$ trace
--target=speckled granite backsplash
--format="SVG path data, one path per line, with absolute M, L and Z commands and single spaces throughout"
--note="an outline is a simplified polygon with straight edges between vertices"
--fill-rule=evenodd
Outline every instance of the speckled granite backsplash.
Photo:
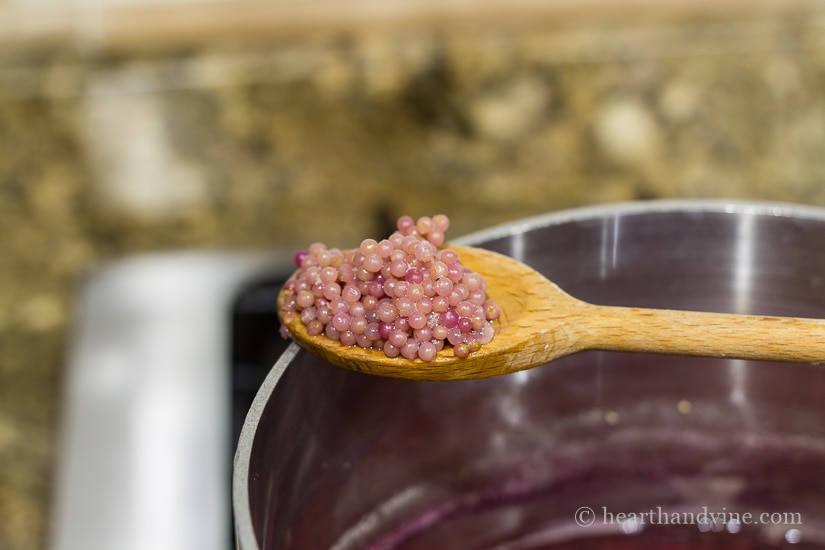
M 586 204 L 665 197 L 724 197 L 825 204 L 825 10 L 764 16 L 749 13 L 733 18 L 603 24 L 544 25 L 424 28 L 317 33 L 269 40 L 219 40 L 176 47 L 109 50 L 20 45 L 0 49 L 0 484 L 0 550 L 39 548 L 46 544 L 61 375 L 68 343 L 73 291 L 81 275 L 113 259 L 141 251 L 198 248 L 296 248 L 316 239 L 345 246 L 380 232 L 399 214 L 448 214 L 454 222 L 448 238 L 520 217 Z

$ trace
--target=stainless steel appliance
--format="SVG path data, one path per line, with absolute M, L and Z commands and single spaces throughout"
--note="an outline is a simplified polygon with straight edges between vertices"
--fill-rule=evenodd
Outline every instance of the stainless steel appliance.
M 230 503 L 231 460 L 240 426 L 259 384 L 287 343 L 279 335 L 273 300 L 280 283 L 293 270 L 292 253 L 269 252 L 229 253 L 196 252 L 153 254 L 122 260 L 93 274 L 79 289 L 71 352 L 66 369 L 53 510 L 54 522 L 50 547 L 54 550 L 225 550 L 234 547 Z

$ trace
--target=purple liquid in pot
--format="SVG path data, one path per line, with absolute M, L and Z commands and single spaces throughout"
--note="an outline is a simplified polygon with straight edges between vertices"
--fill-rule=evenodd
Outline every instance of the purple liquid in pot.
M 627 410 L 618 425 L 589 439 L 587 421 L 581 421 L 579 439 L 543 458 L 535 456 L 478 477 L 464 486 L 459 484 L 447 490 L 442 498 L 392 518 L 379 512 L 351 531 L 360 532 L 359 543 L 349 546 L 344 535 L 336 548 L 366 548 L 370 550 L 477 549 L 518 550 L 582 548 L 603 549 L 639 548 L 644 549 L 673 548 L 724 549 L 825 548 L 806 539 L 805 518 L 813 523 L 822 501 L 812 495 L 825 495 L 825 445 L 812 438 L 785 439 L 782 435 L 730 431 L 721 418 L 722 431 L 639 425 L 632 411 Z M 740 517 L 759 518 L 762 511 L 787 513 L 775 523 L 762 525 L 742 524 Z M 593 524 L 577 525 L 577 514 L 587 505 Z M 668 418 L 667 410 L 657 415 Z M 413 490 L 408 501 L 415 501 Z
M 292 400 L 295 412 L 284 411 L 284 423 L 302 431 L 330 423 L 323 431 L 314 428 L 308 455 L 296 456 L 294 470 L 282 473 L 270 517 L 272 525 L 287 524 L 287 530 L 273 530 L 267 548 L 327 548 L 351 550 L 606 548 L 783 548 L 785 531 L 797 528 L 803 539 L 788 548 L 810 548 L 825 504 L 825 439 L 816 434 L 823 413 L 793 403 L 810 401 L 798 386 L 786 395 L 783 384 L 789 375 L 817 373 L 808 389 L 813 397 L 825 383 L 825 375 L 815 366 L 791 366 L 791 372 L 770 364 L 748 363 L 752 395 L 764 392 L 759 410 L 742 409 L 717 398 L 732 391 L 719 361 L 642 356 L 597 367 L 600 354 L 580 355 L 537 377 L 553 376 L 557 383 L 552 389 L 532 380 L 501 388 L 501 381 L 422 384 L 353 377 L 334 367 L 302 362 L 290 375 L 342 380 L 334 411 L 317 418 L 323 402 Z M 697 525 L 650 525 L 626 535 L 621 524 L 578 527 L 574 513 L 585 505 L 598 515 L 647 511 L 659 507 L 664 510 L 749 512 L 800 512 L 804 525 L 743 527 L 737 532 L 702 532 Z M 654 399 L 642 382 L 647 374 L 666 368 L 678 380 L 708 381 L 676 384 Z M 459 423 L 438 422 L 444 416 L 462 415 L 487 431 L 468 431 Z M 378 409 L 390 412 L 378 416 L 358 404 L 365 394 Z M 290 487 L 302 487 L 299 497 L 289 497 Z

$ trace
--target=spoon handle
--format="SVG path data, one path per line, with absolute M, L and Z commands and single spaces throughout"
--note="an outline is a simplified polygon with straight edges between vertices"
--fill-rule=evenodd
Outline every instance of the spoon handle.
M 581 335 L 580 344 L 583 349 L 656 353 L 794 362 L 825 363 L 825 319 L 816 319 L 667 310 L 606 306 L 592 306 L 595 310 L 586 335 Z

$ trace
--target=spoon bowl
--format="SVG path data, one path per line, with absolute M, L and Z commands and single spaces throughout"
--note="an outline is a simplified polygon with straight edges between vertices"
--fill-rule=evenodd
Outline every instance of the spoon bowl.
M 501 310 L 493 340 L 466 358 L 455 357 L 450 348 L 442 350 L 433 361 L 386 356 L 382 351 L 345 345 L 324 336 L 309 336 L 299 316 L 281 317 L 281 321 L 298 344 L 332 364 L 362 373 L 415 380 L 451 380 L 472 379 L 503 375 L 543 365 L 561 357 L 585 350 L 620 351 L 817 363 L 825 361 L 825 320 L 595 305 L 575 298 L 532 268 L 510 257 L 484 249 L 462 246 L 451 246 L 458 254 L 463 265 L 483 276 L 488 281 L 488 296 L 497 302 Z M 287 291 L 282 290 L 277 301 L 280 315 Z

